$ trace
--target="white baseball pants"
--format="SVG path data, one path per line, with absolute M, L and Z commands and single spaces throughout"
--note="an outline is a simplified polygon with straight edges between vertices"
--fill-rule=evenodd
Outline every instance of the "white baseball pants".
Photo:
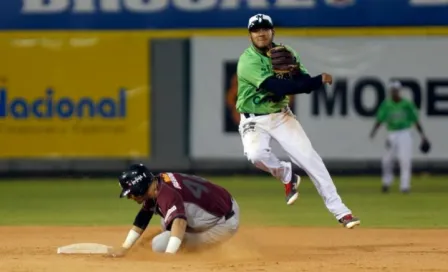
M 291 180 L 292 174 L 291 162 L 280 161 L 271 151 L 270 143 L 271 139 L 275 139 L 287 153 L 292 162 L 301 168 L 307 173 L 318 192 L 324 201 L 326 207 L 338 220 L 351 212 L 342 201 L 329 173 L 320 156 L 314 149 L 305 132 L 293 113 L 289 109 L 283 112 L 260 116 L 253 116 L 246 118 L 242 113 L 239 129 L 244 149 L 245 156 L 258 168 L 270 173 L 285 184 Z
M 388 186 L 392 185 L 394 177 L 393 170 L 395 159 L 398 159 L 400 171 L 400 190 L 406 190 L 410 189 L 410 185 L 412 162 L 412 145 L 413 141 L 412 138 L 411 129 L 405 129 L 397 131 L 390 132 L 387 137 L 387 142 L 386 144 L 387 150 L 382 159 L 382 181 L 383 185 Z

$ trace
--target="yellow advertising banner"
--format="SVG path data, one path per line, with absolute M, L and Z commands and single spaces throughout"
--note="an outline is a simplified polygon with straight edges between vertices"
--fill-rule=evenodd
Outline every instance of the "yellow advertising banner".
M 21 34 L 12 36 L 0 35 L 0 158 L 37 158 L 50 157 L 73 158 L 108 158 L 145 157 L 149 156 L 150 101 L 149 90 L 149 43 L 147 37 L 137 35 L 113 34 L 96 35 L 87 33 L 64 33 L 40 36 Z

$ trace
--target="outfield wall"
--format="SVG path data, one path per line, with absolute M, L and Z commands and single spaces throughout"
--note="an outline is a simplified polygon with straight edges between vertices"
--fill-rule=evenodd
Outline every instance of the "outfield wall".
M 237 129 L 238 117 L 234 109 L 236 87 L 234 79 L 237 58 L 248 44 L 245 22 L 252 14 L 265 13 L 271 15 L 276 26 L 276 40 L 294 46 L 312 75 L 324 71 L 335 74 L 335 84 L 331 87 L 312 94 L 294 96 L 290 105 L 332 173 L 379 173 L 381 155 L 384 150 L 384 128 L 372 142 L 367 137 L 374 121 L 373 113 L 386 94 L 385 86 L 392 77 L 402 80 L 406 88 L 406 95 L 417 103 L 424 126 L 434 147 L 429 155 L 418 154 L 417 142 L 414 143 L 414 164 L 418 171 L 447 172 L 448 148 L 443 142 L 448 134 L 446 123 L 448 96 L 447 56 L 444 49 L 448 44 L 448 7 L 443 1 L 433 0 L 362 1 L 276 0 L 250 1 L 206 0 L 198 1 L 88 0 L 0 1 L 0 143 L 0 170 L 2 176 L 21 175 L 114 175 L 131 162 L 147 162 L 154 170 L 191 171 L 218 173 L 259 173 L 244 157 Z M 283 159 L 286 155 L 273 142 L 273 148 Z M 396 10 L 395 16 L 383 16 L 386 9 Z
M 20 126 L 24 132 L 27 127 L 36 127 L 37 117 L 18 118 L 20 112 L 3 118 L 0 137 L 5 146 L 2 151 L 0 169 L 4 175 L 43 174 L 73 175 L 114 174 L 132 161 L 144 161 L 157 170 L 195 171 L 217 173 L 258 173 L 244 158 L 236 125 L 238 120 L 229 102 L 235 87 L 232 83 L 238 53 L 247 46 L 247 39 L 242 36 L 216 38 L 198 37 L 192 39 L 152 38 L 141 34 L 134 37 L 137 45 L 145 44 L 138 55 L 147 61 L 140 70 L 147 71 L 147 76 L 137 69 L 122 70 L 126 73 L 141 77 L 128 84 L 136 99 L 128 99 L 129 118 L 115 118 L 97 120 L 103 129 L 93 132 L 59 138 L 54 136 L 59 130 L 82 126 L 95 126 L 95 120 L 68 117 L 72 124 L 60 118 L 53 122 L 47 118 L 47 130 L 35 131 L 31 129 L 22 137 L 14 137 L 14 127 Z M 379 37 L 322 38 L 298 37 L 289 35 L 276 38 L 298 48 L 307 67 L 314 74 L 324 70 L 335 74 L 335 85 L 313 95 L 296 95 L 291 105 L 317 149 L 332 172 L 341 174 L 378 173 L 381 155 L 384 150 L 384 128 L 380 131 L 374 141 L 369 140 L 368 135 L 374 121 L 373 111 L 385 95 L 385 85 L 390 78 L 401 78 L 405 83 L 407 96 L 419 104 L 421 120 L 435 148 L 429 155 L 418 154 L 416 142 L 414 146 L 416 171 L 446 172 L 444 165 L 448 160 L 448 146 L 443 144 L 448 132 L 445 119 L 448 112 L 448 78 L 444 74 L 448 56 L 442 52 L 448 46 L 448 38 L 442 37 Z M 108 67 L 97 76 L 100 80 L 86 79 L 93 83 L 81 92 L 82 83 L 77 79 L 53 83 L 56 90 L 63 90 L 74 98 L 86 96 L 90 90 L 101 90 L 98 95 L 107 97 L 111 85 L 119 86 L 123 78 L 118 72 L 111 80 Z M 32 89 L 33 85 L 29 80 L 24 86 L 11 84 L 18 82 L 17 78 L 4 76 L 10 70 L 4 70 L 3 89 L 8 91 L 9 107 L 20 90 L 22 96 L 36 99 L 42 92 L 42 88 Z M 287 158 L 274 142 L 274 150 L 283 158 Z M 122 125 L 125 129 L 110 132 L 106 126 L 114 128 Z M 57 34 L 49 34 L 50 39 L 58 40 Z M 22 92 L 27 87 L 37 93 Z M 62 148 L 52 148 L 60 140 Z M 54 100 L 61 98 L 55 90 Z M 3 42 L 12 40 L 3 36 Z M 215 49 L 207 54 L 206 48 Z M 98 35 L 100 41 L 107 38 Z

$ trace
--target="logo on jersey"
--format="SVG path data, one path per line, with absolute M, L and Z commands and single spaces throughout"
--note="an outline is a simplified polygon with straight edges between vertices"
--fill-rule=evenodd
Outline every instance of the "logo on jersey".
M 166 183 L 170 183 L 171 181 L 170 177 L 166 174 L 162 174 L 161 176 L 162 180 Z
M 173 205 L 167 212 L 164 219 L 165 223 L 168 221 L 169 221 L 170 217 L 171 214 L 177 210 L 177 207 Z
M 172 183 L 174 187 L 178 189 L 182 189 L 180 185 L 175 177 L 172 173 L 165 173 L 167 174 L 162 174 L 162 180 L 166 183 Z

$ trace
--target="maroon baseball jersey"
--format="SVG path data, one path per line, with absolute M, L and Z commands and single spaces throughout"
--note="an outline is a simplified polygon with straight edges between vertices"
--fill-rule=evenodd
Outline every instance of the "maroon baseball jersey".
M 149 201 L 144 203 L 145 210 L 151 210 L 163 217 L 166 229 L 170 229 L 172 223 L 175 218 L 182 218 L 187 220 L 188 226 L 192 228 L 196 228 L 207 227 L 214 224 L 232 210 L 232 198 L 229 192 L 223 188 L 201 177 L 179 173 L 162 173 L 160 176 L 160 183 L 159 190 L 155 205 Z

